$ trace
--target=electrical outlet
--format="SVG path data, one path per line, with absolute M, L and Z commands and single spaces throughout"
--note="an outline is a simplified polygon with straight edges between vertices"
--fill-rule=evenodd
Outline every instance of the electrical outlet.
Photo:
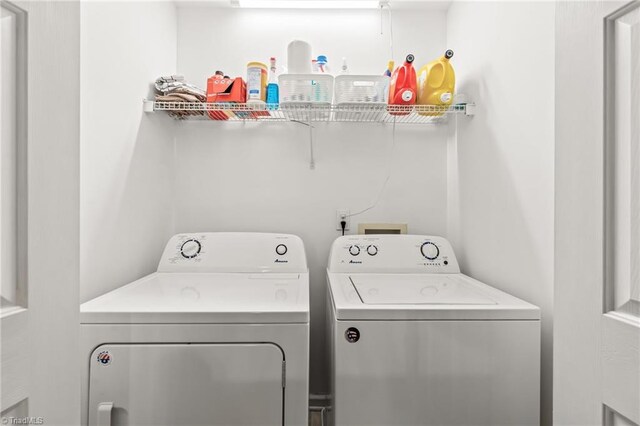
M 344 220 L 346 222 L 345 231 L 348 231 L 350 228 L 350 216 L 349 218 L 350 211 L 345 209 L 341 209 L 336 211 L 336 230 L 341 231 L 342 231 L 341 222 L 342 221 Z

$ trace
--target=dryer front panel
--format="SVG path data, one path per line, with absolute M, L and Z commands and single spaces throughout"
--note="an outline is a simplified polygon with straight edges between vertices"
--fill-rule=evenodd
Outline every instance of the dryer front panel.
M 170 426 L 180 425 L 247 426 L 274 426 L 283 424 L 283 391 L 284 383 L 283 354 L 278 346 L 268 343 L 255 344 L 106 344 L 94 349 L 90 359 L 89 406 L 89 424 Z

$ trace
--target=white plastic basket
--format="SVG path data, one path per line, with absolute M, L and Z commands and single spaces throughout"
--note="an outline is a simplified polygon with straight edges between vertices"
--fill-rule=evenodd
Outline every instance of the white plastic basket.
M 354 114 L 350 111 L 354 108 L 376 106 L 387 106 L 389 83 L 389 77 L 385 76 L 363 75 L 340 75 L 335 78 L 335 83 L 334 96 L 337 109 L 334 118 L 338 121 L 357 121 L 366 115 L 366 121 L 382 121 L 386 115 L 384 110 L 367 110 L 364 116 L 362 113 Z
M 327 74 L 283 74 L 278 77 L 279 85 L 280 105 L 295 104 L 326 104 L 330 105 L 332 102 L 334 77 Z
M 388 100 L 389 77 L 385 76 L 363 75 L 340 75 L 335 78 L 335 102 L 337 105 L 348 104 L 365 104 L 369 105 L 374 104 L 379 104 L 383 105 L 387 104 Z

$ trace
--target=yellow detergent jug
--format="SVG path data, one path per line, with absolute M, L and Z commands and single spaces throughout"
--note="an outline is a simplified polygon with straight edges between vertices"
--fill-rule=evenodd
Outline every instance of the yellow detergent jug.
M 453 102 L 453 98 L 455 86 L 455 73 L 450 61 L 453 56 L 453 50 L 447 50 L 442 57 L 429 63 L 421 68 L 418 73 L 418 82 L 417 105 L 425 105 L 448 106 Z M 421 115 L 428 116 L 441 116 L 444 112 L 420 112 Z

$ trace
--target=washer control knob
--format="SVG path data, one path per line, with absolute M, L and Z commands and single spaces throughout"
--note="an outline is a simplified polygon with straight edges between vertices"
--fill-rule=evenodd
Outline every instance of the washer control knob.
M 353 245 L 349 247 L 349 252 L 352 256 L 356 256 L 360 254 L 360 249 L 357 245 Z
M 433 243 L 431 242 L 427 242 L 423 243 L 420 249 L 423 256 L 428 259 L 431 260 L 435 260 L 439 255 L 439 250 L 437 246 Z
M 275 249 L 276 253 L 281 256 L 287 253 L 287 246 L 283 244 L 279 244 Z
M 377 246 L 373 245 L 369 245 L 367 248 L 367 253 L 371 256 L 375 256 L 378 252 L 378 250 Z
M 180 249 L 181 255 L 185 258 L 189 259 L 194 258 L 200 253 L 201 249 L 201 244 L 198 240 L 194 239 L 190 239 L 185 241 L 182 245 Z

